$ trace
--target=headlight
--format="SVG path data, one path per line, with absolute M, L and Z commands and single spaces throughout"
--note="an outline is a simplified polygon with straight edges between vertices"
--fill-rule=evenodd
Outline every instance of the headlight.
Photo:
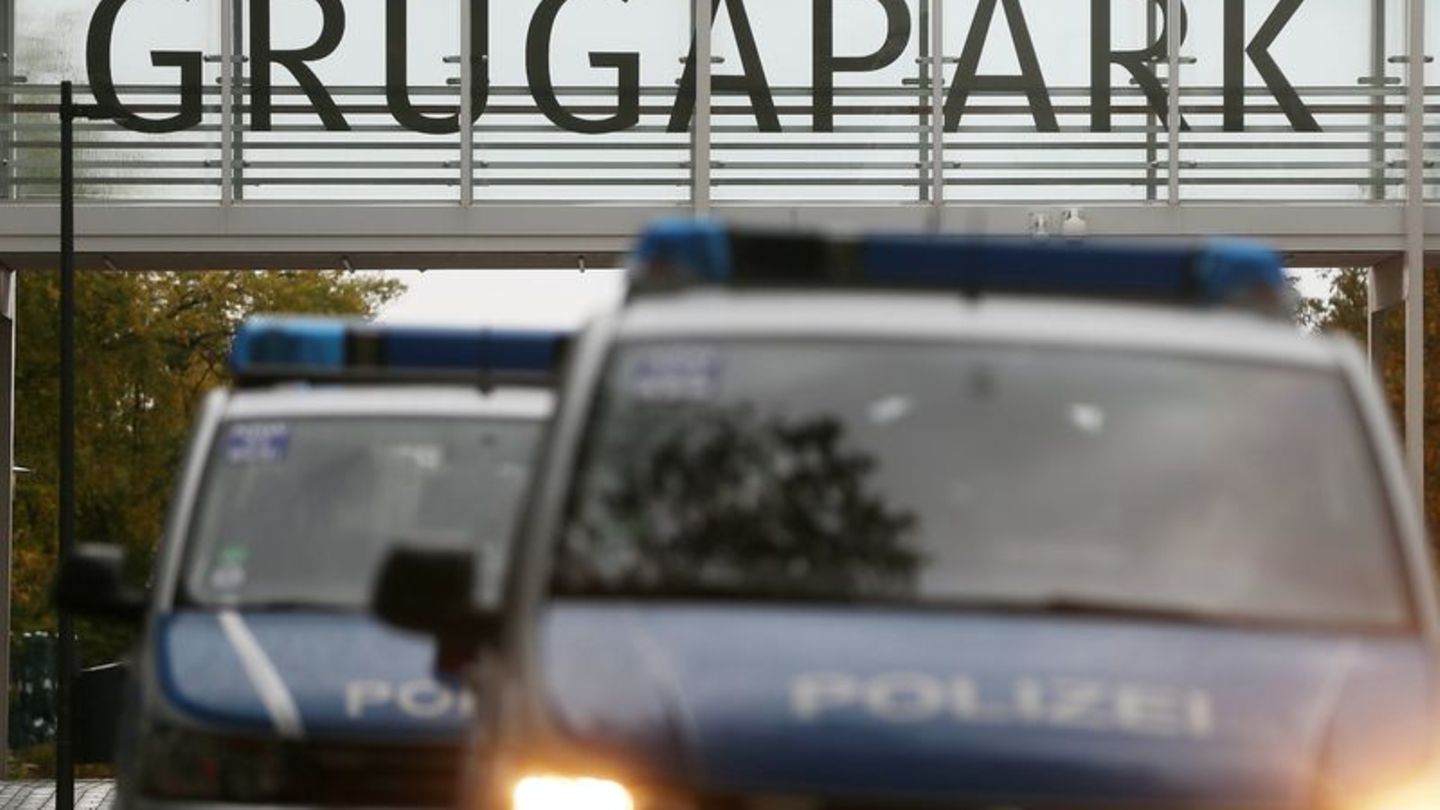
M 1381 792 L 1359 803 L 1356 810 L 1440 810 L 1440 776 L 1427 776 L 1396 788 Z
M 512 791 L 511 810 L 635 810 L 635 802 L 629 790 L 620 783 L 609 779 L 548 775 L 529 775 L 517 780 Z

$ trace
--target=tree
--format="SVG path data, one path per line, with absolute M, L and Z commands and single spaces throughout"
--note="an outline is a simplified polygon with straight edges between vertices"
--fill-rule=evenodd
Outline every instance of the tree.
M 83 272 L 77 279 L 76 525 L 78 542 L 118 542 L 137 564 L 136 576 L 147 576 L 150 556 L 162 530 L 166 503 L 194 413 L 204 391 L 228 381 L 226 361 L 233 332 L 243 317 L 256 312 L 331 313 L 367 317 L 401 290 L 400 282 L 377 276 L 325 271 L 297 272 Z M 17 478 L 13 562 L 13 631 L 48 628 L 54 620 L 47 596 L 57 547 L 58 357 L 58 275 L 46 272 L 21 273 L 17 300 L 16 461 L 34 472 Z M 82 653 L 87 662 L 111 661 L 129 640 L 113 628 L 84 624 Z
M 1440 371 L 1440 313 L 1434 304 L 1440 297 L 1440 281 L 1434 273 L 1426 273 L 1424 286 L 1427 304 L 1425 318 L 1426 355 L 1424 359 L 1426 382 L 1424 394 L 1426 491 L 1424 505 L 1428 526 L 1440 528 L 1440 386 L 1436 377 Z M 1311 303 L 1315 313 L 1313 323 L 1324 331 L 1348 335 L 1363 346 L 1367 342 L 1368 322 L 1368 271 L 1362 267 L 1337 270 L 1332 278 L 1329 298 Z M 1403 307 L 1397 307 L 1384 315 L 1378 334 L 1383 347 L 1384 365 L 1379 371 L 1394 423 L 1403 432 L 1405 346 Z
M 562 553 L 562 587 L 581 591 L 610 589 L 673 592 L 737 591 L 792 596 L 807 593 L 828 598 L 903 595 L 913 592 L 922 555 L 904 542 L 917 523 L 913 514 L 891 506 L 871 484 L 877 460 L 851 443 L 841 422 L 829 416 L 790 421 L 777 415 L 762 415 L 749 405 L 699 405 L 678 409 L 631 402 L 608 428 L 609 440 L 589 469 L 590 484 Z

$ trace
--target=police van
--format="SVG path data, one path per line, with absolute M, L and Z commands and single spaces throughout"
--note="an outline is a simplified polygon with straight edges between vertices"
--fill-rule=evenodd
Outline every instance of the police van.
M 445 635 L 468 620 L 487 649 L 471 668 L 503 741 L 463 805 L 528 810 L 837 810 L 841 808 L 1258 808 L 1412 810 L 1435 807 L 1437 609 L 1426 542 L 1377 389 L 1352 345 L 1295 329 L 1279 258 L 1246 243 L 1172 247 L 897 236 L 829 237 L 684 222 L 656 226 L 638 244 L 631 300 L 580 335 L 515 547 L 509 600 L 499 615 L 469 606 L 458 583 L 427 591 L 428 612 L 402 596 L 446 579 L 445 554 L 395 551 L 378 583 L 376 608 L 392 622 Z
M 453 801 L 458 753 L 473 700 L 456 682 L 435 677 L 435 640 L 382 625 L 366 610 L 375 572 L 391 545 L 437 549 L 484 549 L 495 564 L 504 551 L 553 399 L 554 370 L 569 337 L 559 333 L 381 326 L 326 319 L 261 318 L 244 322 L 233 343 L 234 390 L 215 390 L 204 400 L 178 480 L 148 595 L 127 589 L 117 547 L 83 545 L 64 566 L 57 585 L 57 601 L 76 612 L 126 619 L 144 627 L 126 697 L 117 762 L 120 804 L 126 808 L 253 806 L 441 807 Z M 476 584 L 476 600 L 495 598 L 502 568 Z

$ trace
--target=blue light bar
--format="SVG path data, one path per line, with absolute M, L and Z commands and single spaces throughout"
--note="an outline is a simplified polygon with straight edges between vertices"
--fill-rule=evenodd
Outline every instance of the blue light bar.
M 249 319 L 240 326 L 233 342 L 230 360 L 232 369 L 237 375 L 255 367 L 268 366 L 279 366 L 341 369 L 345 364 L 345 339 L 346 323 L 340 320 L 313 318 L 270 318 L 259 317 Z
M 1247 304 L 1282 310 L 1289 289 L 1278 254 L 1252 243 L 1218 241 L 1196 247 L 918 235 L 868 235 L 847 239 L 784 231 L 730 229 L 712 221 L 672 220 L 657 223 L 641 237 L 631 260 L 639 290 L 711 284 L 801 287 L 892 287 L 1156 300 L 1193 304 Z
M 489 380 L 551 384 L 557 374 L 569 339 L 568 333 L 538 330 L 509 330 L 380 325 L 348 320 L 306 317 L 254 317 L 242 323 L 232 344 L 231 367 L 237 381 L 250 382 L 286 380 L 395 382 L 449 380 Z

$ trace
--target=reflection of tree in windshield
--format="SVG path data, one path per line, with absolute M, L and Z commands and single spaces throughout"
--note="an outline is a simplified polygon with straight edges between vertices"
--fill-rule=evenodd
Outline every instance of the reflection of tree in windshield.
M 609 439 L 592 460 L 558 569 L 559 586 L 566 591 L 634 591 L 658 593 L 772 593 L 777 596 L 898 596 L 911 592 L 920 556 L 901 541 L 915 523 L 913 515 L 891 508 L 865 484 L 877 464 L 872 456 L 844 444 L 843 425 L 833 417 L 820 416 L 802 421 L 758 416 L 752 407 L 650 406 L 632 404 L 624 415 L 611 415 Z

